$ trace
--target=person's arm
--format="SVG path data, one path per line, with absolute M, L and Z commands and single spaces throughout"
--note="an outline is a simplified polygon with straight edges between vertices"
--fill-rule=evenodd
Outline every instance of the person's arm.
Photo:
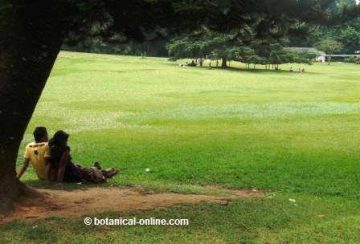
M 56 179 L 57 171 L 54 171 L 54 170 L 51 163 L 51 151 L 49 145 L 46 145 L 45 149 L 44 158 L 45 162 L 46 178 L 47 181 L 55 181 Z
M 19 172 L 17 173 L 16 178 L 19 179 L 21 178 L 24 173 L 27 169 L 29 165 L 29 159 L 26 159 L 26 157 L 21 168 Z
M 46 173 L 46 177 L 45 175 L 47 181 L 53 181 L 54 179 L 54 178 L 51 173 L 52 169 L 51 162 L 50 163 L 50 158 L 45 158 Z
M 69 158 L 69 152 L 67 149 L 62 155 L 61 159 L 60 159 L 58 171 L 57 176 L 57 180 L 58 182 L 62 182 L 64 178 L 64 175 L 67 162 L 68 164 Z

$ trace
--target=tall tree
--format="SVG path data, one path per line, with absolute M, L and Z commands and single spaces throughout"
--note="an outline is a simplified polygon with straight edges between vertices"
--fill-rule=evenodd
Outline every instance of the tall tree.
M 56 3 L 52 1 L 35 1 L 31 3 L 25 1 L 20 4 L 9 3 L 0 6 L 0 122 L 0 207 L 0 213 L 10 209 L 19 192 L 19 190 L 15 175 L 15 162 L 19 146 L 24 132 L 45 84 L 62 43 L 64 24 L 59 16 L 60 12 Z

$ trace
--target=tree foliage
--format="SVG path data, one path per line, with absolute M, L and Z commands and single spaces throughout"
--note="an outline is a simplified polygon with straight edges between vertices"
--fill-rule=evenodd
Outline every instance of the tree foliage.
M 315 47 L 320 50 L 324 52 L 329 55 L 331 55 L 341 50 L 342 46 L 343 45 L 339 42 L 335 40 L 329 39 L 325 39 L 315 44 Z M 328 56 L 328 59 L 330 65 L 331 60 L 331 56 Z
M 285 49 L 281 39 L 270 38 L 258 39 L 250 27 L 246 32 L 247 33 L 234 31 L 227 33 L 220 33 L 208 30 L 203 30 L 201 36 L 198 31 L 195 35 L 187 35 L 176 38 L 169 43 L 167 47 L 170 55 L 172 59 L 189 58 L 196 59 L 200 58 L 201 59 L 205 58 L 213 60 L 222 60 L 222 67 L 226 67 L 226 61 L 237 61 L 245 63 L 250 67 L 251 63 L 255 69 L 255 65 L 272 65 L 276 70 L 280 64 L 287 63 L 303 63 L 310 64 L 315 57 L 315 55 L 303 52 L 298 52 L 293 50 Z

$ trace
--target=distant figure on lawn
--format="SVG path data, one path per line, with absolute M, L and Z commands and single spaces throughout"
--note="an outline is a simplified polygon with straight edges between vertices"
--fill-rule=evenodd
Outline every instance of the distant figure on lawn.
M 118 173 L 118 170 L 114 168 L 103 170 L 98 162 L 94 163 L 94 166 L 89 168 L 84 167 L 78 164 L 73 163 L 70 154 L 70 148 L 67 144 L 69 136 L 66 132 L 59 130 L 54 135 L 50 140 L 48 144 L 49 154 L 46 154 L 45 156 L 47 163 L 47 175 L 48 180 L 52 181 L 65 182 L 91 182 L 96 183 L 105 182 L 107 178 L 110 178 Z
M 25 149 L 23 166 L 20 170 L 17 175 L 17 179 L 20 179 L 24 173 L 27 169 L 30 163 L 35 170 L 37 175 L 40 180 L 45 180 L 47 179 L 46 175 L 45 156 L 48 149 L 48 135 L 46 127 L 36 127 L 33 133 L 35 141 L 28 144 Z
M 193 67 L 198 66 L 196 64 L 196 60 L 193 59 L 190 63 L 187 63 L 187 66 Z

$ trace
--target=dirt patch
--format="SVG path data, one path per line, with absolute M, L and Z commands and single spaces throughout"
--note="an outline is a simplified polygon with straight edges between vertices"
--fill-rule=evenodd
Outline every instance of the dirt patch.
M 222 195 L 202 195 L 190 194 L 168 193 L 158 193 L 140 188 L 133 187 L 131 188 L 116 188 L 114 187 L 108 188 L 95 187 L 86 189 L 79 189 L 68 191 L 64 190 L 44 189 L 38 189 L 42 196 L 21 198 L 17 204 L 14 212 L 6 217 L 0 217 L 0 224 L 14 220 L 21 219 L 21 220 L 28 219 L 28 220 L 41 219 L 57 216 L 65 217 L 77 217 L 85 215 L 95 215 L 93 214 L 109 211 L 115 211 L 122 212 L 136 210 L 149 210 L 169 207 L 175 204 L 180 204 L 184 203 L 197 204 L 203 202 L 209 202 L 222 204 L 226 204 L 232 199 L 242 197 L 261 197 L 263 193 L 251 190 L 224 190 Z

